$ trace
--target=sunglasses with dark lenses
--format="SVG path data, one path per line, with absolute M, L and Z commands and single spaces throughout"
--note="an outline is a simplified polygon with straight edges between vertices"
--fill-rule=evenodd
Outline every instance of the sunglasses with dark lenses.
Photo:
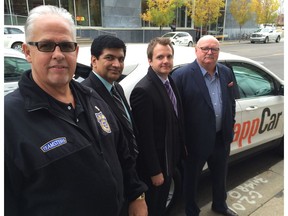
M 28 42 L 29 45 L 36 46 L 39 51 L 44 52 L 54 52 L 56 46 L 60 46 L 59 47 L 62 52 L 74 52 L 76 50 L 77 44 L 76 42 L 62 42 L 58 43 L 52 42 Z

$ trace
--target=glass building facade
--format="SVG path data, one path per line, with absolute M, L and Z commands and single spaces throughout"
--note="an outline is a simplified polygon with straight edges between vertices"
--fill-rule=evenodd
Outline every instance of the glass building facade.
M 101 13 L 101 0 L 19 0 L 4 0 L 4 25 L 24 25 L 28 14 L 31 9 L 37 6 L 42 5 L 53 5 L 64 8 L 70 12 L 74 17 L 77 26 L 102 26 Z

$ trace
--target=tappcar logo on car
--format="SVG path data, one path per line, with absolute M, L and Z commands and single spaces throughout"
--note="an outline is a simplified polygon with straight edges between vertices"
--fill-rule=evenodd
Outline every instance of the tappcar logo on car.
M 262 113 L 261 118 L 256 118 L 250 121 L 246 121 L 241 124 L 237 123 L 235 124 L 234 129 L 234 137 L 233 142 L 238 142 L 238 146 L 239 148 L 243 146 L 243 140 L 247 139 L 249 145 L 250 143 L 251 145 L 252 139 L 257 133 L 262 134 L 269 131 L 273 130 L 277 128 L 279 122 L 279 118 L 282 116 L 282 112 L 276 113 L 271 113 L 271 110 L 267 107 L 263 109 Z
M 42 146 L 40 148 L 43 152 L 47 152 L 58 147 L 63 145 L 67 143 L 67 141 L 66 137 L 59 137 L 61 138 L 57 138 L 50 141 L 46 143 Z

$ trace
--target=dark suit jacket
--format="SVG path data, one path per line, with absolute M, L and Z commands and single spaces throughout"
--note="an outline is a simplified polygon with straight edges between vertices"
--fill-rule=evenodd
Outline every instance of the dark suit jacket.
M 130 101 L 132 112 L 138 131 L 138 137 L 137 142 L 139 146 L 139 155 L 137 161 L 138 170 L 140 176 L 149 177 L 159 174 L 161 171 L 164 175 L 168 175 L 172 176 L 175 168 L 180 158 L 180 154 L 184 152 L 183 115 L 181 101 L 176 87 L 171 77 L 169 77 L 170 83 L 177 99 L 178 111 L 178 117 L 177 117 L 170 99 L 167 93 L 164 85 L 160 79 L 150 67 L 146 76 L 141 79 L 136 85 L 131 94 Z
M 192 154 L 192 157 L 205 157 L 210 154 L 214 146 L 216 133 L 216 123 L 214 111 L 207 86 L 200 68 L 196 60 L 194 62 L 189 64 L 174 71 L 172 77 L 179 91 L 182 100 L 185 118 L 186 142 L 188 154 Z M 236 85 L 232 71 L 227 67 L 221 64 L 217 64 L 220 80 L 222 96 L 222 133 L 225 145 L 230 145 L 233 139 L 233 129 L 235 121 L 235 112 L 234 85 Z
M 135 127 L 135 123 L 133 119 L 130 107 L 128 103 L 124 94 L 123 87 L 122 89 L 121 85 L 116 82 L 114 83 L 115 87 L 120 95 L 127 109 L 132 121 L 134 135 L 129 129 L 127 123 L 124 116 L 121 113 L 121 112 L 114 101 L 114 100 L 110 93 L 98 77 L 92 72 L 90 72 L 89 76 L 81 83 L 92 88 L 98 93 L 109 106 L 116 117 L 119 121 L 123 129 L 124 134 L 127 139 L 128 139 L 129 143 L 129 148 L 131 153 L 133 157 L 137 156 L 134 151 L 133 139 L 135 139 L 135 133 L 137 133 L 137 131 Z

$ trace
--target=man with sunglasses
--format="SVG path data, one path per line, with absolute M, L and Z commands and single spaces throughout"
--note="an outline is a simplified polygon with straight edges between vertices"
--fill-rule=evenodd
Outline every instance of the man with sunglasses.
M 233 86 L 234 88 L 236 84 L 232 71 L 227 67 L 217 63 L 219 54 L 220 46 L 219 42 L 214 36 L 208 35 L 199 39 L 195 48 L 196 58 L 194 62 L 175 70 L 172 76 L 179 91 L 183 103 L 186 139 L 186 144 L 188 155 L 185 162 L 184 181 L 184 191 L 186 205 L 185 210 L 187 216 L 199 216 L 200 210 L 196 202 L 198 184 L 202 170 L 206 162 L 211 173 L 213 194 L 212 205 L 212 211 L 229 216 L 236 216 L 237 214 L 227 206 L 226 201 L 227 196 L 226 189 L 227 163 L 230 151 L 230 145 L 233 139 L 233 129 L 235 121 L 235 99 Z
M 90 216 L 114 216 L 119 215 L 125 197 L 130 203 L 129 216 L 140 215 L 147 216 L 147 206 L 142 195 L 147 189 L 146 185 L 139 180 L 135 168 L 135 161 L 130 155 L 127 142 L 114 116 L 107 105 L 95 91 L 72 80 L 76 67 L 78 48 L 76 41 L 76 29 L 71 15 L 65 9 L 52 6 L 40 6 L 31 10 L 26 22 L 25 31 L 27 43 L 23 44 L 23 50 L 27 59 L 31 64 L 31 70 L 24 73 L 19 83 L 19 88 L 13 92 L 5 96 L 5 216 L 43 216 L 62 215 L 77 216 L 81 215 Z

